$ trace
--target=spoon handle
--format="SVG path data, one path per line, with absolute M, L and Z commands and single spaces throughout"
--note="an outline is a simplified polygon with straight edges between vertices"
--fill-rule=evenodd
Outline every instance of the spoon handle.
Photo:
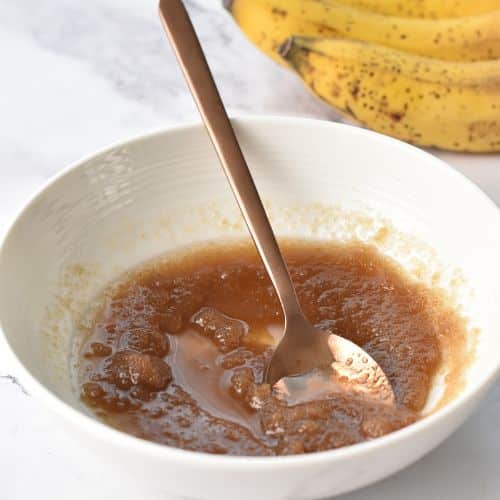
M 268 218 L 226 112 L 197 36 L 186 10 L 181 0 L 160 0 L 159 10 L 161 19 L 209 134 L 257 249 L 279 298 L 286 319 L 298 314 L 302 314 L 286 264 L 281 253 Z

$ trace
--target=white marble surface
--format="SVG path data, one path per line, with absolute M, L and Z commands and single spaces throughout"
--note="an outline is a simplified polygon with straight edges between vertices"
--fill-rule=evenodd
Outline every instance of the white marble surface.
M 46 2 L 31 0 L 0 0 L 0 111 L 0 238 L 27 197 L 45 181 L 68 164 L 110 143 L 151 129 L 197 119 L 196 112 L 157 20 L 155 0 L 53 0 Z M 84 448 L 58 425 L 58 419 L 25 392 L 4 344 L 0 341 L 0 498 L 7 500 L 49 499 L 102 500 L 119 496 L 124 499 L 157 500 L 140 491 L 120 491 L 119 472 Z M 343 496 L 342 500 L 451 499 L 472 499 L 497 500 L 500 496 L 500 434 L 497 429 L 500 413 L 500 386 L 498 382 L 487 400 L 472 418 L 445 443 L 418 463 L 389 479 L 360 491 Z M 246 112 L 297 115 L 334 119 L 333 114 L 306 93 L 294 76 L 277 67 L 251 47 L 214 0 L 188 0 L 188 4 L 227 104 L 232 108 Z M 499 204 L 500 200 L 500 155 L 476 156 L 441 154 L 445 159 L 472 179 Z

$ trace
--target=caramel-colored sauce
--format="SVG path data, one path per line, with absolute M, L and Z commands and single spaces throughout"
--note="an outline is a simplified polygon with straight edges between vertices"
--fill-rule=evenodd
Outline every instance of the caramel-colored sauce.
M 321 384 L 317 399 L 280 399 L 263 380 L 264 370 L 281 331 L 282 313 L 270 282 L 253 248 L 245 245 L 214 245 L 152 262 L 130 273 L 106 291 L 100 311 L 94 319 L 79 352 L 78 389 L 84 402 L 101 418 L 114 427 L 146 439 L 191 450 L 239 455 L 271 455 L 303 453 L 335 448 L 378 437 L 416 422 L 426 402 L 434 378 L 441 366 L 446 345 L 452 343 L 456 352 L 465 347 L 466 330 L 464 321 L 446 302 L 439 293 L 410 280 L 398 266 L 369 246 L 290 242 L 282 246 L 300 301 L 307 318 L 319 328 L 348 338 L 365 349 L 380 364 L 393 386 L 397 404 L 393 406 L 341 391 L 326 392 Z

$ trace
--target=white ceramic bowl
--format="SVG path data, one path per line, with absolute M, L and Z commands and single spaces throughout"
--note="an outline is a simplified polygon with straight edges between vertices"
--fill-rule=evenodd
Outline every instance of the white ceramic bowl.
M 70 339 L 89 300 L 123 270 L 160 253 L 208 239 L 247 236 L 232 197 L 204 129 L 199 125 L 172 129 L 120 144 L 76 164 L 54 179 L 34 197 L 14 223 L 3 244 L 0 257 L 0 314 L 2 330 L 15 356 L 28 391 L 54 410 L 81 438 L 82 446 L 94 447 L 96 453 L 115 464 L 121 487 L 141 481 L 151 497 L 164 498 L 167 492 L 190 498 L 226 500 L 241 499 L 305 499 L 325 497 L 357 488 L 392 474 L 428 452 L 457 428 L 479 402 L 499 371 L 500 329 L 500 282 L 497 263 L 500 252 L 500 214 L 492 202 L 464 177 L 425 152 L 381 135 L 344 125 L 300 119 L 254 118 L 234 121 L 251 168 L 279 234 L 315 238 L 360 238 L 378 245 L 381 251 L 396 258 L 417 278 L 447 286 L 480 331 L 475 360 L 467 370 L 465 387 L 453 401 L 418 423 L 380 439 L 337 450 L 301 456 L 262 458 L 237 458 L 190 452 L 149 443 L 109 428 L 86 413 L 71 389 L 68 358 Z M 434 397 L 427 406 L 431 409 L 441 386 L 437 380 Z

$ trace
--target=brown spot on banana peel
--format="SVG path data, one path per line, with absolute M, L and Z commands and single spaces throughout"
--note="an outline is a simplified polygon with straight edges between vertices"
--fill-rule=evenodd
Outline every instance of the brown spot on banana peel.
M 276 7 L 273 7 L 272 9 L 272 13 L 279 16 L 284 18 L 287 17 L 288 13 L 286 10 L 280 9 Z
M 234 0 L 222 0 L 222 4 L 224 8 L 230 12 L 231 12 L 233 3 Z
M 351 95 L 355 101 L 357 101 L 360 88 L 359 86 L 359 82 L 356 82 L 352 87 L 350 91 Z
M 398 122 L 402 120 L 404 118 L 404 114 L 400 112 L 392 112 L 387 115 L 395 122 Z
M 472 138 L 481 138 L 485 137 L 493 132 L 494 133 L 499 136 L 499 142 L 500 140 L 500 121 L 494 120 L 483 120 L 479 121 L 473 121 L 468 125 L 469 137 L 472 142 Z M 496 140 L 495 143 L 499 143 Z

